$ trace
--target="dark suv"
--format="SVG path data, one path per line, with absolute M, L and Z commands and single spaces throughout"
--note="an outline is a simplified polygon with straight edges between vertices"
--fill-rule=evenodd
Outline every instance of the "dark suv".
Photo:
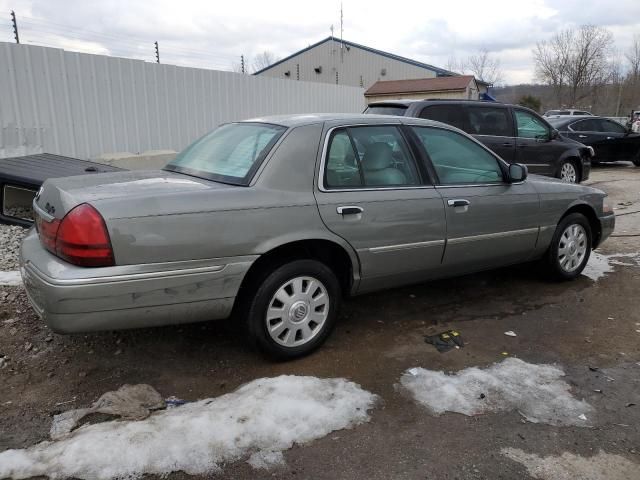
M 398 100 L 371 103 L 364 112 L 370 114 L 397 115 L 431 119 L 452 125 L 472 135 L 508 162 L 525 164 L 531 173 L 553 176 L 572 183 L 578 183 L 589 178 L 593 152 L 591 148 L 561 135 L 541 116 L 529 109 L 520 106 L 491 102 L 466 100 Z

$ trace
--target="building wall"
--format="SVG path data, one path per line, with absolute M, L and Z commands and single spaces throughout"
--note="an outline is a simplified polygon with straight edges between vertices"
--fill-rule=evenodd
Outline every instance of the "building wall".
M 392 80 L 422 78 L 431 78 L 436 76 L 436 72 L 399 61 L 366 50 L 351 46 L 348 51 L 345 45 L 341 50 L 341 43 L 337 40 L 330 40 L 319 45 L 265 71 L 258 75 L 284 79 L 326 83 L 368 88 L 379 80 Z M 322 72 L 318 74 L 313 69 L 322 66 Z M 386 69 L 386 75 L 382 75 L 382 69 Z M 285 72 L 290 72 L 289 77 L 285 76 Z M 336 82 L 336 72 L 339 76 Z
M 69 52 L 59 49 L 0 42 L 0 158 L 45 152 L 87 159 L 114 152 L 130 152 L 135 154 L 152 150 L 180 150 L 221 123 L 274 114 L 326 112 L 361 112 L 364 107 L 363 88 L 290 81 L 266 76 L 261 77 L 211 70 L 189 68 L 114 57 Z

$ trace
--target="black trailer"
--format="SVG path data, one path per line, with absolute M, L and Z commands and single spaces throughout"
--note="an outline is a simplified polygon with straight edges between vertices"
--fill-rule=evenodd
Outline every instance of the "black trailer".
M 32 201 L 40 187 L 46 179 L 53 178 L 106 172 L 121 171 L 121 168 L 101 164 L 69 157 L 45 153 L 39 154 L 0 159 L 0 223 L 30 226 L 33 222 Z

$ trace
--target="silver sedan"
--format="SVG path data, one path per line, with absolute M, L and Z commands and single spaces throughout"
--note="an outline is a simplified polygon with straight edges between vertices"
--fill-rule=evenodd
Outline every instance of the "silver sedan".
M 527 174 L 526 166 L 506 163 L 467 134 L 444 124 L 412 118 L 368 115 L 295 115 L 256 119 L 223 125 L 192 144 L 163 170 L 112 173 L 47 180 L 35 200 L 36 226 L 23 241 L 21 252 L 22 274 L 31 305 L 50 327 L 59 333 L 140 327 L 234 317 L 244 320 L 249 339 L 269 355 L 287 359 L 306 354 L 323 344 L 336 320 L 341 297 L 523 262 L 540 261 L 556 279 L 573 279 L 585 268 L 591 250 L 603 242 L 614 228 L 614 215 L 605 193 L 596 189 Z

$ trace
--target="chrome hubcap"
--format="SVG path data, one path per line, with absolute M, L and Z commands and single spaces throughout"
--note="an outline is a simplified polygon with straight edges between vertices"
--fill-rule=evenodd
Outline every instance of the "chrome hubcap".
M 563 181 L 570 183 L 576 183 L 577 179 L 577 175 L 576 170 L 573 164 L 569 163 L 565 163 L 562 167 L 560 176 Z
M 574 224 L 567 227 L 561 235 L 558 250 L 558 260 L 560 265 L 563 270 L 569 273 L 575 271 L 581 264 L 587 252 L 587 236 L 584 228 L 578 224 Z
M 268 333 L 275 342 L 285 347 L 296 347 L 305 344 L 313 339 L 322 329 L 327 319 L 329 312 L 329 298 L 326 288 L 319 280 L 312 277 L 304 276 L 294 278 L 284 283 L 276 292 L 269 303 L 265 319 Z

